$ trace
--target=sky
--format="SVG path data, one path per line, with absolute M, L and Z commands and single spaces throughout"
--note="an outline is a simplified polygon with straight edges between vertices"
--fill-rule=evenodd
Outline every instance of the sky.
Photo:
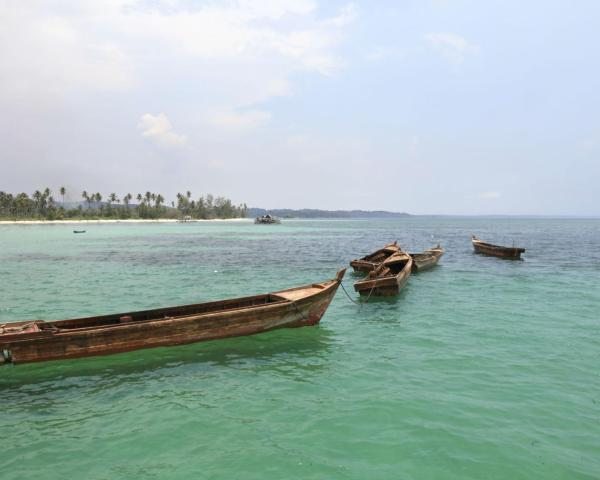
M 66 186 L 68 200 L 80 200 L 81 191 L 122 194 L 154 191 L 173 201 L 177 192 L 222 195 L 253 207 L 388 210 L 419 214 L 600 215 L 600 2 L 424 0 L 417 1 L 219 0 L 202 1 L 60 0 L 36 1 L 0 0 L 0 190 L 15 192 Z

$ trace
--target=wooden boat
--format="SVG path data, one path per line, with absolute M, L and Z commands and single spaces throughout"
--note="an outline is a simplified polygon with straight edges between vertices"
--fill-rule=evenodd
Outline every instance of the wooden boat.
M 396 252 L 384 261 L 375 269 L 371 271 L 365 279 L 355 282 L 354 289 L 362 295 L 375 296 L 388 296 L 397 294 L 403 287 L 406 283 L 411 273 L 413 261 L 409 254 L 402 252 Z
M 395 253 L 399 252 L 400 248 L 397 243 L 397 241 L 386 245 L 382 248 L 366 256 L 359 259 L 352 260 L 349 265 L 353 267 L 355 272 L 370 272 L 376 268 L 385 260 Z
M 86 233 L 86 230 L 73 230 L 73 233 L 77 234 Z
M 508 259 L 520 259 L 522 253 L 526 251 L 524 248 L 514 247 L 507 247 L 490 244 L 482 241 L 473 235 L 472 238 L 472 244 L 476 253 Z
M 412 272 L 420 272 L 425 270 L 431 268 L 437 264 L 440 258 L 446 251 L 438 245 L 439 246 L 428 249 L 421 253 L 409 253 L 409 254 L 413 260 Z
M 268 214 L 258 217 L 256 217 L 254 223 L 257 224 L 278 224 L 282 222 L 276 217 L 275 217 Z
M 191 305 L 57 321 L 25 321 L 0 325 L 0 364 L 33 362 L 76 358 L 97 355 L 104 355 L 146 348 L 184 344 L 229 337 L 249 335 L 280 328 L 299 327 L 317 324 L 326 311 L 340 284 L 345 272 L 344 268 L 337 273 L 336 279 L 260 295 Z

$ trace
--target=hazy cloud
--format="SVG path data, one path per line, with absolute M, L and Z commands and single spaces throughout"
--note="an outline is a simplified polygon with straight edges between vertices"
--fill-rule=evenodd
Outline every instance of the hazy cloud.
M 492 200 L 497 199 L 501 197 L 501 193 L 494 191 L 485 191 L 487 192 L 482 192 L 477 195 L 478 198 L 484 200 Z
M 269 112 L 257 110 L 238 111 L 228 110 L 223 110 L 219 111 L 216 111 L 209 116 L 208 120 L 211 125 L 225 129 L 232 130 L 243 130 L 255 128 L 264 125 L 270 120 L 271 116 Z
M 479 53 L 479 47 L 470 43 L 464 38 L 458 35 L 450 33 L 428 33 L 424 36 L 431 49 L 439 54 L 448 61 L 455 64 L 462 63 L 468 55 Z
M 358 9 L 354 3 L 350 3 L 342 7 L 339 12 L 337 16 L 327 20 L 324 23 L 328 25 L 332 25 L 338 27 L 342 27 L 351 23 L 357 18 L 358 14 Z
M 402 52 L 398 48 L 387 46 L 380 46 L 367 51 L 364 55 L 365 59 L 369 61 L 375 62 L 388 59 L 394 57 L 402 56 Z
M 186 143 L 186 136 L 173 132 L 170 121 L 164 113 L 160 113 L 157 115 L 148 114 L 142 115 L 140 124 L 138 126 L 142 132 L 142 136 L 150 138 L 161 144 L 169 146 L 180 146 Z

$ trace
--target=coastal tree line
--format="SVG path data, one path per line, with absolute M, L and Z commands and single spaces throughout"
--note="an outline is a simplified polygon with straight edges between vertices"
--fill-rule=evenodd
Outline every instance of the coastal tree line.
M 227 198 L 210 194 L 193 199 L 191 191 L 176 194 L 177 202 L 173 201 L 168 204 L 162 194 L 148 191 L 134 195 L 130 193 L 120 196 L 114 193 L 104 196 L 98 192 L 91 193 L 86 190 L 82 192 L 80 202 L 65 202 L 66 188 L 61 186 L 58 192 L 61 201 L 56 200 L 51 189 L 37 190 L 32 194 L 23 193 L 13 194 L 0 191 L 0 219 L 33 219 L 48 220 L 71 219 L 128 219 L 133 218 L 148 219 L 171 218 L 212 219 L 237 218 L 246 216 L 247 208 L 245 204 L 235 205 Z

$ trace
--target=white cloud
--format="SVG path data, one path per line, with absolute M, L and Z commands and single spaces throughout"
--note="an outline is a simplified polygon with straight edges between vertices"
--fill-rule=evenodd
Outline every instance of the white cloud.
M 252 110 L 243 111 L 223 110 L 213 112 L 213 113 L 208 116 L 208 123 L 221 129 L 234 130 L 245 130 L 261 126 L 267 123 L 271 119 L 271 115 L 268 111 Z
M 151 138 L 161 144 L 169 146 L 180 146 L 186 143 L 186 136 L 173 132 L 171 124 L 168 118 L 164 113 L 160 113 L 157 115 L 147 114 L 142 115 L 140 124 L 138 126 L 142 132 L 142 136 Z
M 487 192 L 482 192 L 477 195 L 477 198 L 484 200 L 493 200 L 497 199 L 501 197 L 501 193 L 494 191 L 485 191 Z
M 33 103 L 46 102 L 55 97 L 59 103 L 74 92 L 94 93 L 149 88 L 156 90 L 170 88 L 175 84 L 195 84 L 195 88 L 187 85 L 188 96 L 201 117 L 217 109 L 233 112 L 249 108 L 277 96 L 288 95 L 292 92 L 291 80 L 298 71 L 332 76 L 343 64 L 336 50 L 343 38 L 343 29 L 357 17 L 357 8 L 352 4 L 344 5 L 333 18 L 321 19 L 314 0 L 220 0 L 202 3 L 167 0 L 144 3 L 131 0 L 112 0 L 105 2 L 81 0 L 72 4 L 48 0 L 33 3 L 17 2 L 0 4 L 0 99 L 26 98 Z M 221 124 L 260 124 L 259 115 L 234 113 Z
M 6 2 L 0 5 L 0 97 L 21 102 L 24 96 L 32 101 L 44 100 L 50 97 L 60 97 L 82 91 L 115 91 L 124 90 L 131 87 L 133 82 L 133 73 L 126 56 L 121 47 L 112 39 L 95 36 L 86 30 L 84 25 L 79 25 L 70 18 L 55 14 L 49 9 L 38 8 L 24 2 Z
M 342 7 L 339 12 L 337 16 L 336 16 L 323 22 L 327 25 L 332 25 L 338 27 L 342 27 L 347 25 L 353 22 L 357 18 L 358 14 L 358 9 L 354 3 L 350 3 Z
M 425 39 L 431 48 L 451 63 L 458 64 L 462 63 L 468 55 L 478 54 L 479 50 L 479 47 L 470 43 L 464 38 L 458 35 L 450 33 L 429 33 L 425 35 Z

